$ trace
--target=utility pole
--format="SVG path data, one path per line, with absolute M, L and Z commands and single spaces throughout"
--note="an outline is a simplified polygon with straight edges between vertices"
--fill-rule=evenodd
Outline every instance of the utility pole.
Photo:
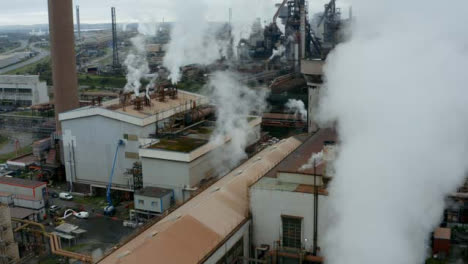
M 313 241 L 313 255 L 315 256 L 317 255 L 318 243 L 318 196 L 318 190 L 316 178 L 317 178 L 316 167 L 316 160 L 315 158 L 313 163 L 314 169 L 314 234 Z

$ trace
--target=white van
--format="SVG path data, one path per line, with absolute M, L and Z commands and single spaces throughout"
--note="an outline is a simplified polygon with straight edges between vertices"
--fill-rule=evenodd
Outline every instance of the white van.
M 70 193 L 62 192 L 59 194 L 59 198 L 63 200 L 72 200 L 73 198 L 73 197 Z

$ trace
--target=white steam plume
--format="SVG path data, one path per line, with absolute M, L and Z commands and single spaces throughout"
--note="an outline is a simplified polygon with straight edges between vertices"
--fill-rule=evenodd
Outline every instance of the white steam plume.
M 275 1 L 269 0 L 256 0 L 253 4 L 251 0 L 230 0 L 226 1 L 204 0 L 174 0 L 171 4 L 171 10 L 174 14 L 176 20 L 174 26 L 171 31 L 171 37 L 166 54 L 163 61 L 163 65 L 171 72 L 169 77 L 174 84 L 180 81 L 181 76 L 180 67 L 191 64 L 210 64 L 227 54 L 229 40 L 221 41 L 217 38 L 213 31 L 214 27 L 210 21 L 228 21 L 228 8 L 232 8 L 233 15 L 232 20 L 232 33 L 234 47 L 242 37 L 247 39 L 250 33 L 252 24 L 258 16 L 270 22 L 274 12 L 274 7 Z M 224 19 L 219 19 L 219 14 L 225 14 Z M 235 47 L 232 51 L 236 52 Z
M 281 45 L 277 48 L 279 49 L 273 49 L 273 52 L 270 58 L 269 59 L 270 61 L 276 57 L 278 56 L 279 57 L 283 56 L 285 51 L 285 47 L 282 45 Z
M 293 99 L 289 99 L 285 106 L 289 112 L 293 112 L 295 116 L 300 115 L 301 119 L 303 120 L 307 120 L 307 111 L 303 102 L 304 101 Z
M 331 183 L 329 199 L 332 211 L 328 233 L 321 243 L 328 264 L 357 264 L 424 263 L 430 233 L 439 223 L 442 217 L 445 196 L 463 183 L 467 171 L 468 137 L 468 92 L 466 88 L 468 63 L 468 17 L 466 13 L 468 2 L 464 0 L 455 0 L 448 3 L 432 0 L 396 0 L 392 1 L 376 0 L 355 0 L 350 2 L 353 6 L 357 19 L 351 40 L 338 46 L 327 58 L 325 96 L 321 102 L 321 115 L 323 123 L 337 121 L 340 140 L 340 153 L 335 163 L 336 175 Z
M 263 89 L 254 90 L 240 83 L 236 75 L 229 72 L 215 72 L 207 86 L 211 95 L 211 99 L 216 106 L 217 117 L 215 130 L 211 137 L 210 142 L 217 145 L 223 144 L 227 137 L 231 139 L 222 153 L 218 153 L 219 160 L 214 161 L 224 171 L 231 169 L 239 163 L 242 159 L 246 157 L 245 148 L 253 141 L 256 132 L 249 124 L 248 115 L 262 113 L 267 106 L 266 102 L 267 90 Z
M 210 30 L 210 26 L 205 17 L 208 7 L 202 1 L 196 0 L 174 0 L 174 11 L 176 14 L 176 21 L 171 31 L 171 40 L 162 64 L 170 71 L 170 78 L 173 83 L 180 81 L 181 76 L 180 67 L 191 64 L 209 64 L 220 58 L 220 50 L 222 46 L 217 42 L 215 34 Z
M 132 47 L 124 62 L 127 69 L 127 73 L 126 77 L 127 79 L 127 83 L 124 88 L 125 91 L 134 91 L 135 96 L 139 96 L 139 91 L 141 84 L 141 79 L 148 74 L 150 71 L 146 57 L 145 37 L 140 34 L 131 39 Z
M 302 165 L 299 169 L 299 171 L 302 171 L 314 168 L 314 164 L 317 165 L 322 161 L 323 157 L 323 151 L 319 151 L 321 152 L 313 153 L 309 159 L 306 164 Z

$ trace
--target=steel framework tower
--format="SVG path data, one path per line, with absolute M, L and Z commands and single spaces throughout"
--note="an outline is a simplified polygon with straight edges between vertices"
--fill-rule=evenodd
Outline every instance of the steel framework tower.
M 118 44 L 117 31 L 116 16 L 116 12 L 115 7 L 112 7 L 111 9 L 112 21 L 112 30 L 113 58 L 113 67 L 116 68 L 120 67 L 118 52 Z

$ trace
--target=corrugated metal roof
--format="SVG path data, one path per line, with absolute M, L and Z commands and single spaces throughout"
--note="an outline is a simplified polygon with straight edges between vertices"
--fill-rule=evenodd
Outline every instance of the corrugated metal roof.
M 325 141 L 336 141 L 337 137 L 336 132 L 332 129 L 320 129 L 317 133 L 307 138 L 304 143 L 280 163 L 272 170 L 265 175 L 268 177 L 276 178 L 278 172 L 287 172 L 296 173 L 298 172 L 306 174 L 313 174 L 314 172 L 313 168 L 301 171 L 299 170 L 309 159 L 313 153 L 317 153 L 322 151 Z M 318 174 L 322 173 L 323 165 L 317 163 L 316 169 Z
M 190 264 L 198 262 L 207 256 L 247 218 L 249 209 L 248 192 L 248 187 L 264 175 L 301 144 L 299 140 L 292 138 L 281 141 L 277 144 L 264 150 L 237 168 L 188 202 L 108 256 L 99 263 L 139 263 Z
M 451 229 L 449 228 L 442 228 L 438 227 L 434 232 L 434 238 L 437 239 L 445 239 L 450 240 L 451 238 Z
M 46 182 L 42 182 L 33 180 L 21 179 L 22 178 L 4 177 L 0 177 L 0 184 L 4 184 L 22 187 L 31 188 L 40 187 L 38 186 L 46 185 Z

